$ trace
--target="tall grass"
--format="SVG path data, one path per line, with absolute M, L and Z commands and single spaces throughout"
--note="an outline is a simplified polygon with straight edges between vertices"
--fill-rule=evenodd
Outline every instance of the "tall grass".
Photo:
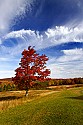
M 72 88 L 68 90 L 57 91 L 47 90 L 34 90 L 29 93 L 30 95 L 28 99 L 32 99 L 30 101 L 17 106 L 1 112 L 0 115 L 0 125 L 82 125 L 83 123 L 83 87 L 79 87 L 81 88 Z M 31 94 L 34 93 L 33 97 Z
M 20 105 L 26 102 L 29 102 L 35 99 L 41 95 L 42 95 L 43 92 L 45 96 L 45 93 L 50 92 L 52 91 L 48 90 L 30 90 L 29 93 L 28 97 L 25 97 L 25 91 L 14 91 L 0 92 L 0 111 L 6 110 L 7 109 L 11 107 L 16 107 L 14 106 Z

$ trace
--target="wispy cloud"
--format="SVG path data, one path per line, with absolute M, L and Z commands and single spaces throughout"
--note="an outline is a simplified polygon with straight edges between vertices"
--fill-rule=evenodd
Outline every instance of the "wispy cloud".
M 35 46 L 37 50 L 38 49 L 42 48 L 43 42 L 42 44 L 43 40 L 43 36 L 38 34 L 40 33 L 38 32 L 37 32 L 30 30 L 22 30 L 18 31 L 13 31 L 8 34 L 2 38 L 2 42 L 1 49 L 2 53 L 5 53 L 6 55 L 6 53 L 12 56 L 16 55 L 22 52 L 24 48 L 27 49 L 27 47 L 31 45 L 31 46 Z M 10 47 L 4 46 L 3 43 L 4 42 L 7 40 L 11 40 L 9 39 L 13 38 L 17 40 L 17 42 L 16 46 Z M 13 39 L 12 42 L 13 43 L 14 43 Z
M 83 77 L 83 69 L 82 71 L 83 63 L 83 49 L 79 49 L 75 48 L 77 49 L 65 50 L 63 50 L 64 55 L 60 57 L 57 59 L 53 57 L 52 61 L 54 61 L 50 63 L 50 60 L 48 66 L 51 70 L 52 72 L 51 77 L 56 78 L 54 77 L 59 78 L 70 78 L 79 77 Z
M 0 0 L 0 36 L 6 32 L 8 32 L 8 31 L 10 28 L 12 24 L 13 19 L 15 19 L 15 17 L 20 16 L 19 18 L 24 16 L 24 14 L 26 10 L 26 4 L 27 6 L 27 12 L 30 8 L 30 6 L 33 1 L 34 0 Z
M 58 44 L 66 42 L 72 42 L 73 41 L 78 42 L 82 42 L 83 40 L 83 27 L 82 29 L 83 26 L 81 25 L 79 26 L 74 27 L 60 26 L 56 26 L 56 27 L 52 29 L 48 29 L 45 33 L 47 35 L 48 39 L 50 39 L 56 43 L 54 44 Z
M 13 77 L 15 73 L 14 71 L 19 65 L 20 59 L 16 58 L 10 57 L 10 55 L 8 56 L 4 57 L 6 56 L 0 57 L 0 78 L 6 78 Z
M 50 68 L 51 72 L 51 77 L 54 78 L 72 78 L 79 77 L 83 77 L 83 69 L 82 71 L 83 64 L 83 60 L 82 62 L 78 61 L 79 62 L 66 63 L 68 62 L 60 63 L 55 61 L 55 63 L 54 64 L 50 64 L 49 63 L 48 68 Z
M 66 50 L 62 50 L 62 52 L 65 54 L 59 58 L 58 61 L 63 62 L 76 61 L 81 61 L 82 60 L 83 62 L 83 49 L 81 49 L 83 48 L 79 49 L 75 48 L 77 49 Z
M 1 70 L 3 71 L 0 70 L 0 78 L 9 78 L 14 77 L 14 70 L 3 70 L 5 71 Z
M 12 49 L 16 49 L 15 50 L 19 48 L 19 51 L 21 47 L 21 52 L 23 48 L 26 48 L 26 46 L 31 45 L 35 46 L 37 49 L 41 49 L 49 47 L 54 46 L 65 43 L 72 42 L 83 42 L 83 27 L 82 25 L 75 27 L 74 27 L 58 26 L 57 26 L 54 28 L 49 29 L 46 31 L 40 34 L 38 31 L 26 30 L 22 29 L 24 30 L 17 31 L 13 31 L 9 33 L 5 36 L 2 38 L 2 42 L 8 39 L 13 38 L 17 39 L 18 45 Z M 19 38 L 21 39 L 18 39 Z

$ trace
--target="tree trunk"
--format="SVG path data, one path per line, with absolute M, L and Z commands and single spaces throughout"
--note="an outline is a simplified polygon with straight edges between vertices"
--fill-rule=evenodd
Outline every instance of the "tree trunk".
M 28 89 L 26 89 L 26 91 L 25 96 L 28 97 Z

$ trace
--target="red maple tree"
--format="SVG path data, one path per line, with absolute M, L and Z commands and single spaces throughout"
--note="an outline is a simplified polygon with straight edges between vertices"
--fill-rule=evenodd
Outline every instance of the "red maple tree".
M 35 82 L 35 81 L 39 80 L 37 81 L 43 81 L 47 79 L 47 76 L 51 75 L 50 74 L 50 70 L 45 68 L 47 67 L 45 66 L 46 62 L 47 60 L 48 62 L 48 58 L 44 53 L 44 55 L 42 54 L 41 56 L 35 52 L 37 51 L 32 47 L 30 46 L 29 45 L 28 50 L 24 50 L 22 53 L 22 57 L 20 63 L 19 62 L 20 67 L 15 70 L 16 73 L 14 79 L 13 77 L 14 84 L 15 84 L 21 89 L 25 89 L 26 91 L 26 95 L 28 94 L 28 90 Z

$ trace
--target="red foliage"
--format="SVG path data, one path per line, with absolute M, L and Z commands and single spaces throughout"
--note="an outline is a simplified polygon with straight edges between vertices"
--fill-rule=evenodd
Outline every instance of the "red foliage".
M 44 81 L 44 79 L 48 78 L 46 77 L 50 75 L 50 70 L 45 68 L 47 67 L 45 66 L 46 62 L 47 60 L 48 62 L 48 58 L 45 54 L 40 56 L 39 57 L 39 53 L 38 55 L 35 50 L 30 46 L 29 45 L 28 50 L 24 50 L 22 53 L 22 57 L 20 63 L 19 62 L 20 67 L 15 70 L 16 73 L 14 78 L 13 79 L 14 83 L 18 85 L 20 89 L 21 88 L 27 89 L 29 88 L 35 83 L 33 82 L 37 80 L 42 81 L 40 80 Z

